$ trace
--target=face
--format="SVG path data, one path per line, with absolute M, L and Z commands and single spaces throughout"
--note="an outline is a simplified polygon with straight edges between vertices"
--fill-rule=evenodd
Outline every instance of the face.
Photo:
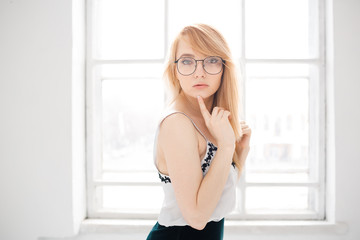
M 197 66 L 195 72 L 189 75 L 185 76 L 179 73 L 178 69 L 176 67 L 176 76 L 179 82 L 184 93 L 189 97 L 195 98 L 199 95 L 204 98 L 207 98 L 211 96 L 216 93 L 221 83 L 221 77 L 223 72 L 223 68 L 218 74 L 213 75 L 206 72 L 203 67 L 203 61 L 198 61 Z M 197 60 L 204 59 L 209 56 L 202 55 L 194 51 L 188 43 L 182 39 L 179 42 L 176 54 L 176 61 L 181 57 L 191 57 Z

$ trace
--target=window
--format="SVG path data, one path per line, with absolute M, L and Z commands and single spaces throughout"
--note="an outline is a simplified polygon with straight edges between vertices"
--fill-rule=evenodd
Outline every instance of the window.
M 325 126 L 324 71 L 324 4 L 322 0 L 226 0 L 221 3 L 212 0 L 152 1 L 141 0 L 127 1 L 105 0 L 92 0 L 88 2 L 87 37 L 87 133 L 88 211 L 90 218 L 142 218 L 155 219 L 161 207 L 163 196 L 161 185 L 153 163 L 153 142 L 158 118 L 163 108 L 165 96 L 162 79 L 165 57 L 173 37 L 185 25 L 201 22 L 213 25 L 223 33 L 228 42 L 243 77 L 241 83 L 245 118 L 253 130 L 251 149 L 243 175 L 238 185 L 238 205 L 229 218 L 236 219 L 324 219 L 325 160 L 324 149 Z

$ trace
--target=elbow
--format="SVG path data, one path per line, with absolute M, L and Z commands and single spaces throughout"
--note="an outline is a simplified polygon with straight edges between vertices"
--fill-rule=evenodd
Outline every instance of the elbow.
M 206 227 L 207 223 L 207 221 L 205 219 L 197 217 L 191 217 L 191 218 L 187 220 L 188 224 L 193 228 L 197 230 L 202 230 Z
M 206 226 L 211 216 L 210 212 L 208 211 L 209 209 L 202 208 L 198 208 L 200 207 L 195 205 L 193 206 L 189 206 L 190 204 L 186 208 L 181 211 L 184 218 L 188 225 L 194 229 L 199 230 L 203 230 Z
M 197 230 L 199 230 L 199 231 L 204 229 L 206 225 L 206 222 L 194 222 L 190 224 L 191 227 Z

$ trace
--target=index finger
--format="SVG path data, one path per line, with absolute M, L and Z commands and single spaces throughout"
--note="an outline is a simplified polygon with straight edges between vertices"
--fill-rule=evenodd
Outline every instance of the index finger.
M 200 108 L 202 114 L 205 121 L 208 121 L 206 120 L 210 119 L 211 115 L 207 109 L 203 100 L 201 96 L 197 96 L 198 101 Z

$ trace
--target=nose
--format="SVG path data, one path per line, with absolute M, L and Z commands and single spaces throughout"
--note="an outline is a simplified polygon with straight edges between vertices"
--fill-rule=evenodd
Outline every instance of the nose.
M 194 74 L 194 75 L 196 78 L 200 77 L 204 78 L 206 73 L 205 72 L 204 68 L 203 61 L 199 61 L 198 63 L 197 61 L 196 68 Z

